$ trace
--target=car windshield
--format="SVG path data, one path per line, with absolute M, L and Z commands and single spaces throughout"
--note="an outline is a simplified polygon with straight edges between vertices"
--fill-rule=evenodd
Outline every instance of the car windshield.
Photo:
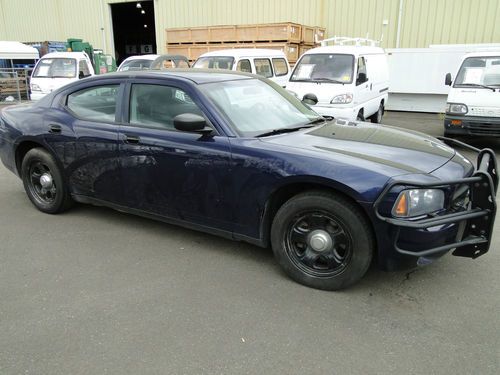
M 72 58 L 49 58 L 40 60 L 33 74 L 33 77 L 40 78 L 44 77 L 51 78 L 72 78 L 76 77 L 76 60 Z
M 267 82 L 257 79 L 241 79 L 230 81 L 205 84 L 199 86 L 204 93 L 215 105 L 239 134 L 245 137 L 252 137 L 280 129 L 300 127 L 323 118 L 309 108 L 292 95 L 278 85 L 271 81 Z
M 118 71 L 140 70 L 149 70 L 153 60 L 141 59 L 137 59 L 135 60 L 126 61 L 119 67 Z
M 290 81 L 323 82 L 340 83 L 351 83 L 353 79 L 354 61 L 354 56 L 347 54 L 310 54 L 308 55 L 304 55 L 293 71 Z
M 480 86 L 491 86 L 500 87 L 500 56 L 491 56 L 489 57 L 470 57 L 465 59 L 460 69 L 454 84 L 455 87 Z
M 213 57 L 201 57 L 197 60 L 193 66 L 193 68 L 212 69 L 227 69 L 231 70 L 234 63 L 234 58 L 229 56 L 215 56 Z

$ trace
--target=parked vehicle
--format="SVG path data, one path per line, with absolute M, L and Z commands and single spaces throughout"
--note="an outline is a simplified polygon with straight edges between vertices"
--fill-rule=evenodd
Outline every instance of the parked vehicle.
M 479 151 L 478 169 L 467 159 L 437 139 L 416 132 L 360 122 L 326 120 L 275 83 L 254 75 L 230 72 L 189 69 L 158 72 L 113 73 L 75 82 L 51 93 L 34 105 L 5 108 L 0 115 L 0 158 L 7 168 L 21 177 L 28 197 L 39 210 L 52 214 L 67 210 L 73 201 L 101 205 L 266 247 L 271 245 L 278 262 L 290 277 L 307 286 L 332 290 L 347 287 L 363 277 L 374 256 L 385 269 L 427 263 L 454 248 L 454 255 L 475 258 L 488 252 L 496 213 L 495 198 L 498 182 L 495 154 L 489 149 Z
M 83 78 L 91 76 L 95 74 L 92 64 L 87 54 L 83 52 L 55 52 L 44 55 L 37 63 L 32 73 L 30 86 L 31 90 L 31 99 L 35 101 L 40 99 L 49 93 L 63 86 Z
M 189 60 L 185 56 L 181 55 L 172 55 L 166 54 L 168 55 L 161 55 L 156 58 L 151 65 L 150 70 L 162 70 L 176 68 L 190 68 Z
M 225 69 L 256 74 L 272 80 L 281 86 L 285 86 L 287 82 L 290 70 L 288 61 L 285 55 L 282 51 L 267 49 L 252 49 L 230 49 L 211 52 L 206 53 L 200 56 L 193 65 L 193 68 L 210 69 Z
M 156 54 L 148 54 L 146 55 L 141 55 L 131 56 L 125 59 L 119 66 L 117 70 L 118 71 L 144 70 L 150 70 L 152 64 L 154 60 L 160 56 Z
M 500 137 L 500 51 L 494 52 L 478 52 L 465 55 L 453 83 L 450 72 L 445 76 L 445 84 L 451 86 L 447 101 L 444 125 L 444 133 L 447 138 L 458 135 L 491 136 Z
M 389 81 L 387 60 L 383 49 L 375 46 L 376 42 L 358 38 L 330 38 L 321 42 L 321 47 L 310 49 L 301 56 L 294 68 L 286 88 L 297 95 L 301 99 L 306 98 L 309 105 L 319 114 L 351 120 L 370 120 L 375 123 L 381 122 L 388 96 Z M 327 42 L 332 42 L 345 44 L 354 43 L 354 45 L 341 45 L 327 46 Z

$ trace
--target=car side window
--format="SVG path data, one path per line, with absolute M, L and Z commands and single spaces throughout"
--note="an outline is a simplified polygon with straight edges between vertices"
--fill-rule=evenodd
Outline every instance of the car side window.
M 262 58 L 260 59 L 256 59 L 255 58 L 254 63 L 256 70 L 256 74 L 269 78 L 273 76 L 273 72 L 270 60 L 266 58 Z
M 252 69 L 251 65 L 250 60 L 246 59 L 243 59 L 238 62 L 236 70 L 238 71 L 252 73 Z
M 285 59 L 281 58 L 273 58 L 272 60 L 274 68 L 275 74 L 278 78 L 278 76 L 283 76 L 287 74 L 288 74 L 288 67 L 286 62 Z
M 85 77 L 90 76 L 90 71 L 86 61 L 82 60 L 80 60 L 79 63 L 79 77 Z
M 173 121 L 174 117 L 180 114 L 189 113 L 204 116 L 202 112 L 186 92 L 175 87 L 170 86 L 147 84 L 133 84 L 131 90 L 129 115 L 130 117 L 130 124 L 138 126 L 161 128 L 167 130 L 176 130 Z
M 72 93 L 67 96 L 67 101 L 66 106 L 78 117 L 85 120 L 104 122 L 114 122 L 115 118 L 116 106 L 119 89 L 119 85 L 103 85 L 83 89 Z
M 357 74 L 356 85 L 359 85 L 367 81 L 368 81 L 366 66 L 364 57 L 359 57 L 358 60 L 358 69 Z

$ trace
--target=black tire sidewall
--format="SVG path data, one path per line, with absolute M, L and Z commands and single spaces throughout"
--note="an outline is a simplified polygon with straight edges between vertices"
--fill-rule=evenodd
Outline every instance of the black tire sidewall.
M 34 148 L 27 153 L 23 159 L 21 167 L 21 175 L 24 187 L 27 194 L 32 203 L 41 211 L 43 212 L 52 214 L 57 213 L 65 209 L 67 205 L 68 197 L 62 174 L 53 157 L 46 151 L 40 148 Z M 56 194 L 56 198 L 53 202 L 47 203 L 41 202 L 33 196 L 29 186 L 31 184 L 30 179 L 30 166 L 37 161 L 44 163 L 49 169 L 56 186 L 57 191 Z
M 329 290 L 336 290 L 344 288 L 358 281 L 367 271 L 371 262 L 373 251 L 373 241 L 368 222 L 361 212 L 350 202 L 334 195 L 318 194 L 309 194 L 295 197 L 284 204 L 277 213 L 272 224 L 271 241 L 273 252 L 279 264 L 290 277 L 301 284 L 318 289 Z M 339 274 L 328 277 L 320 277 L 309 275 L 301 270 L 292 262 L 283 246 L 283 241 L 291 220 L 302 212 L 316 209 L 328 212 L 343 225 L 349 233 L 353 252 L 350 260 L 345 269 Z

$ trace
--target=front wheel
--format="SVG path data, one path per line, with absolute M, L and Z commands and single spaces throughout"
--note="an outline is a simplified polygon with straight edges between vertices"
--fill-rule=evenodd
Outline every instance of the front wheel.
M 318 289 L 331 290 L 336 290 L 344 288 L 355 283 L 366 273 L 372 258 L 374 243 L 370 225 L 360 209 L 351 202 L 339 195 L 321 191 L 312 191 L 300 194 L 286 202 L 280 209 L 273 220 L 271 238 L 273 252 L 279 264 L 290 277 L 301 284 Z
M 372 123 L 381 123 L 384 112 L 384 107 L 382 103 L 380 103 L 379 107 L 376 113 L 369 117 Z
M 61 212 L 67 209 L 71 206 L 72 202 L 70 195 L 64 183 L 62 175 L 53 157 L 45 150 L 41 148 L 36 148 L 29 150 L 22 161 L 21 172 L 24 188 L 29 198 L 36 208 L 43 212 L 53 214 Z

